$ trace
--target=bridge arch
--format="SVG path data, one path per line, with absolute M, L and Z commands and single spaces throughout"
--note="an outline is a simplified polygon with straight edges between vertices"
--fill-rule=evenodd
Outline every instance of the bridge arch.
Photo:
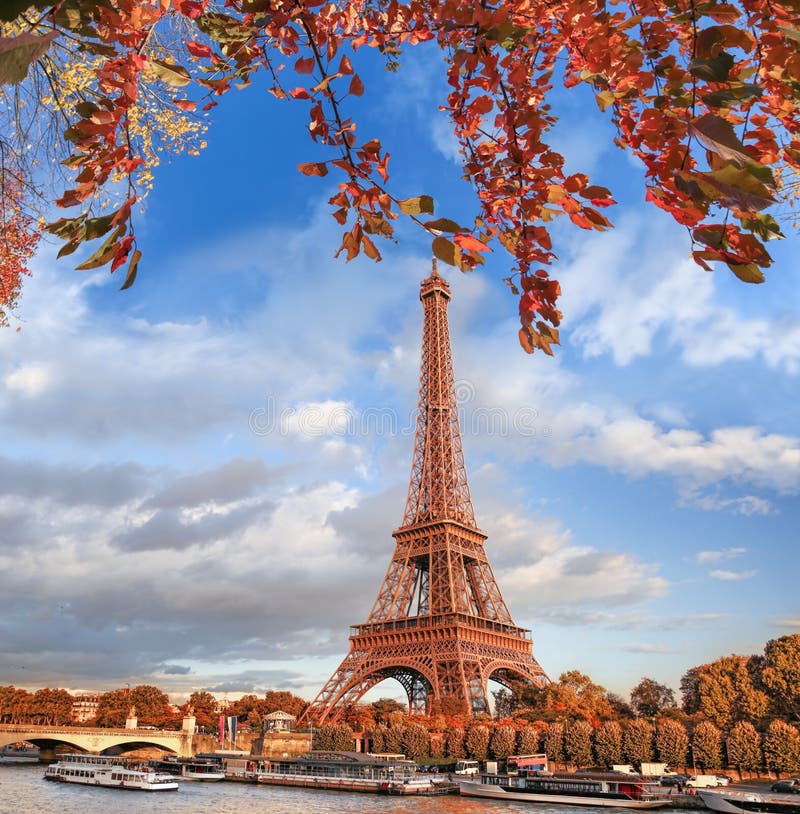
M 28 726 L 23 725 L 0 725 L 0 747 L 22 741 L 34 744 L 41 749 L 41 760 L 54 759 L 56 747 L 67 746 L 82 752 L 102 753 L 112 749 L 128 752 L 143 748 L 155 748 L 184 757 L 192 757 L 192 733 L 186 731 L 110 729 L 71 727 Z

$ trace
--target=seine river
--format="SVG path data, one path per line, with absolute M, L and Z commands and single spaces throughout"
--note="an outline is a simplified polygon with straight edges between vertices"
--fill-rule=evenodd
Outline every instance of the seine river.
M 150 814 L 154 812 L 169 814 L 517 814 L 522 811 L 531 814 L 595 814 L 595 809 L 523 804 L 466 799 L 451 795 L 432 797 L 387 797 L 379 795 L 293 789 L 233 782 L 208 783 L 182 782 L 178 791 L 159 793 L 133 792 L 54 783 L 43 780 L 44 766 L 32 765 L 14 766 L 0 766 L 0 814 Z M 608 809 L 596 809 L 598 814 Z

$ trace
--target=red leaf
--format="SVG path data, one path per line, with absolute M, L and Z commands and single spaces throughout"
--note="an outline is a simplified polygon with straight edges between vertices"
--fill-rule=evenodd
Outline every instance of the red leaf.
M 212 50 L 208 45 L 193 41 L 187 41 L 186 46 L 189 53 L 198 58 L 209 58 L 214 55 Z
M 363 83 L 357 74 L 354 74 L 351 81 L 349 89 L 349 94 L 356 96 L 361 96 L 364 91 L 364 87 Z

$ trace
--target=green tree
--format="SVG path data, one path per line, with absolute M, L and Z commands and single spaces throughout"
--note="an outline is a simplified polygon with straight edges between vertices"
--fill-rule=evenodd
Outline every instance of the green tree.
M 492 693 L 494 701 L 494 717 L 498 720 L 512 716 L 514 712 L 519 706 L 519 697 L 506 688 L 501 688 Z
M 665 685 L 661 684 L 650 678 L 645 677 L 632 689 L 630 698 L 631 706 L 636 715 L 641 717 L 654 718 L 665 709 L 676 707 L 674 691 Z
M 492 733 L 490 745 L 490 750 L 495 759 L 504 760 L 510 755 L 515 754 L 515 749 L 517 733 L 514 727 L 506 724 L 497 726 Z
M 759 769 L 762 763 L 761 739 L 759 734 L 751 723 L 744 721 L 739 721 L 731 728 L 726 741 L 727 763 L 729 767 L 738 769 L 740 777 L 743 771 L 755 771 Z
M 763 746 L 767 767 L 781 774 L 800 774 L 800 733 L 797 728 L 781 720 L 773 720 L 768 727 L 764 737 Z
M 686 766 L 689 743 L 689 739 L 685 727 L 681 722 L 670 719 L 662 719 L 657 722 L 655 736 L 656 750 L 660 760 L 676 770 Z
M 622 759 L 622 726 L 616 721 L 606 721 L 595 731 L 594 740 L 594 748 L 596 761 L 598 765 L 606 767 L 621 763 Z
M 706 664 L 689 669 L 681 678 L 680 687 L 682 697 L 682 701 L 681 705 L 684 712 L 690 715 L 696 714 L 700 709 L 699 678 L 703 672 L 710 666 Z
M 761 672 L 761 679 L 771 701 L 775 714 L 794 720 L 800 719 L 800 634 L 792 634 L 768 641 L 765 649 Z
M 388 727 L 384 724 L 377 724 L 372 731 L 372 752 L 379 754 L 384 754 L 388 752 L 386 745 L 386 738 L 388 731 Z
M 639 718 L 627 722 L 623 730 L 623 754 L 628 762 L 637 764 L 653 761 L 654 727 L 645 719 Z
M 579 768 L 591 766 L 592 762 L 592 743 L 593 727 L 584 719 L 569 721 L 565 731 L 564 744 L 567 761 Z
M 402 744 L 402 752 L 410 759 L 418 763 L 424 762 L 430 755 L 430 735 L 427 729 L 419 723 L 414 722 L 406 726 L 403 733 Z
M 565 734 L 565 728 L 563 723 L 559 722 L 554 722 L 549 724 L 543 738 L 544 748 L 549 760 L 554 764 L 564 763 L 566 759 L 564 738 Z
M 322 726 L 314 732 L 313 748 L 318 750 L 329 751 L 353 751 L 354 742 L 352 730 L 346 724 L 329 724 Z
M 465 744 L 465 732 L 463 728 L 459 727 L 452 727 L 447 733 L 447 746 L 446 753 L 449 758 L 459 759 L 465 757 L 466 753 Z
M 520 754 L 536 754 L 540 752 L 541 742 L 542 739 L 541 732 L 537 727 L 526 725 L 521 728 L 518 734 L 517 751 Z
M 755 687 L 749 665 L 750 660 L 747 656 L 731 655 L 720 659 L 704 667 L 697 677 L 697 693 L 699 701 L 699 711 L 720 729 L 727 730 L 738 720 L 746 720 L 756 724 L 766 713 L 768 701 L 766 694 Z
M 402 717 L 394 716 L 392 723 L 387 729 L 385 737 L 385 748 L 388 753 L 398 754 L 403 752 L 403 741 L 405 729 Z
M 712 723 L 708 721 L 702 721 L 695 728 L 692 734 L 691 741 L 692 754 L 695 765 L 699 766 L 704 770 L 720 768 L 722 764 L 722 755 L 721 746 L 722 742 L 720 730 Z
M 466 735 L 466 746 L 468 755 L 472 758 L 478 760 L 487 760 L 490 738 L 490 730 L 485 724 L 473 724 L 468 729 Z

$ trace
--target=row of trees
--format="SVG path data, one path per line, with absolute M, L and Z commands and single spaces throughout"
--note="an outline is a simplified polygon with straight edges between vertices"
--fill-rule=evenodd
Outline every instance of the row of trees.
M 198 726 L 208 731 L 216 731 L 220 714 L 237 717 L 242 724 L 257 731 L 261 730 L 264 715 L 280 710 L 298 716 L 307 707 L 307 702 L 287 691 L 270 690 L 261 698 L 255 695 L 246 695 L 234 702 L 220 701 L 211 693 L 206 691 L 194 692 L 183 706 L 172 705 L 167 694 L 153 685 L 140 685 L 132 688 L 122 688 L 99 694 L 95 717 L 79 723 L 86 726 L 113 727 L 123 726 L 130 711 L 134 707 L 139 725 L 170 729 L 180 728 L 183 717 L 190 709 L 195 716 Z M 43 725 L 75 725 L 74 704 L 81 696 L 70 694 L 67 690 L 45 688 L 33 692 L 12 686 L 0 686 L 0 723 Z
M 372 751 L 405 754 L 418 762 L 466 758 L 503 760 L 510 755 L 546 752 L 552 765 L 568 767 L 608 767 L 618 763 L 638 764 L 658 760 L 677 768 L 691 767 L 693 772 L 728 768 L 741 774 L 757 772 L 796 773 L 800 771 L 800 730 L 780 720 L 772 720 L 763 736 L 748 722 L 738 722 L 726 736 L 712 723 L 702 720 L 690 733 L 681 722 L 667 718 L 653 723 L 640 717 L 622 723 L 612 720 L 595 727 L 582 718 L 565 723 L 540 721 L 523 725 L 509 719 L 497 722 L 476 721 L 467 728 L 453 727 L 433 734 L 424 723 L 399 716 L 388 725 L 379 723 L 371 733 Z M 351 749 L 354 733 L 347 724 L 325 725 L 315 732 L 313 748 L 340 750 Z

